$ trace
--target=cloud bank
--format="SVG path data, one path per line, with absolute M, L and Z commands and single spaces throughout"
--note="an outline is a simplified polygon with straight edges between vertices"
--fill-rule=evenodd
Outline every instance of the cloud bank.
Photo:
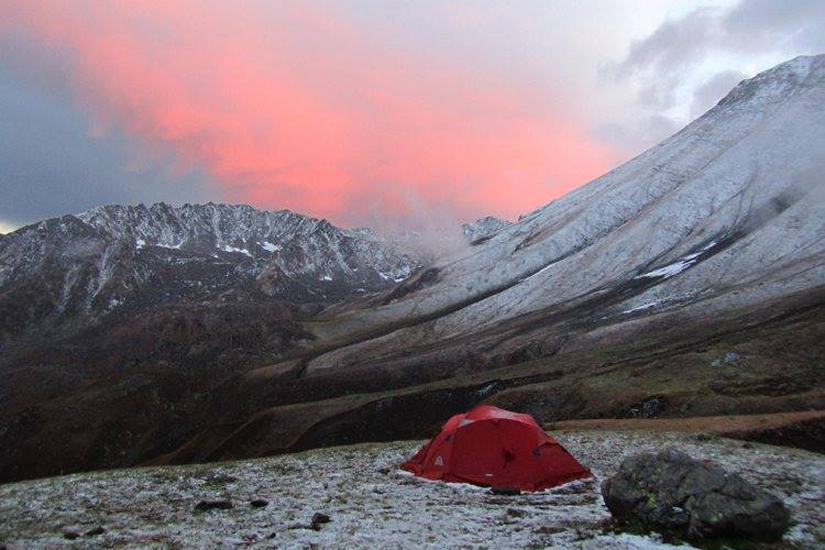
M 719 100 L 738 81 L 796 55 L 825 51 L 822 25 L 825 3 L 812 0 L 785 2 L 758 0 L 687 0 L 677 3 L 599 0 L 584 4 L 575 0 L 442 1 L 331 0 L 317 4 L 290 0 L 123 0 L 0 0 L 0 217 L 13 225 L 111 202 L 243 202 L 262 208 L 288 208 L 349 226 L 366 224 L 382 229 L 424 228 L 493 215 L 512 218 L 541 206 L 666 137 Z
M 520 86 L 503 70 L 482 70 L 456 56 L 434 56 L 430 50 L 404 47 L 347 14 L 346 3 L 266 2 L 255 0 L 239 3 L 214 0 L 134 0 L 130 2 L 4 0 L 5 31 L 23 34 L 42 48 L 58 52 L 65 61 L 65 74 L 73 96 L 93 118 L 94 136 L 122 133 L 135 139 L 150 156 L 172 156 L 179 175 L 200 168 L 219 185 L 224 200 L 274 208 L 288 208 L 350 224 L 373 218 L 376 210 L 386 218 L 415 218 L 417 205 L 466 218 L 483 211 L 511 217 L 531 209 L 603 172 L 616 158 L 611 149 L 588 136 L 572 98 L 558 90 Z
M 633 123 L 624 127 L 615 125 L 606 129 L 605 137 L 640 140 L 640 145 L 649 146 L 665 137 L 710 108 L 741 80 L 797 55 L 825 53 L 825 3 L 820 0 L 796 0 L 785 2 L 770 0 L 742 0 L 729 6 L 701 7 L 690 10 L 678 17 L 668 19 L 645 37 L 632 42 L 625 57 L 618 61 L 604 63 L 601 69 L 602 83 L 631 82 L 635 85 L 637 110 Z

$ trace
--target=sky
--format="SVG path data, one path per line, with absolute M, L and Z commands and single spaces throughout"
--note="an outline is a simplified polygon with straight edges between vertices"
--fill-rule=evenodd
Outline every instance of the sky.
M 424 227 L 494 215 L 514 219 L 583 184 L 660 141 L 715 104 L 738 82 L 795 55 L 825 53 L 825 3 L 820 0 L 675 0 L 327 0 L 323 2 L 280 0 L 122 0 L 0 0 L 0 233 L 48 217 L 80 212 L 99 204 L 229 202 L 269 209 L 286 208 L 348 227 L 365 225 L 388 231 Z

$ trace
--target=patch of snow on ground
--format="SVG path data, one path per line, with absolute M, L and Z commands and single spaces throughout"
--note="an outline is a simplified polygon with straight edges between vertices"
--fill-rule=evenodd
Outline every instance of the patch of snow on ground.
M 220 247 L 223 251 L 231 253 L 234 252 L 244 254 L 250 257 L 253 255 L 247 249 L 243 248 L 238 248 L 228 245 L 224 245 Z
M 541 274 L 545 272 L 558 262 L 554 261 L 539 270 L 531 275 L 530 275 L 519 280 L 520 283 L 528 280 Z
M 650 301 L 652 302 L 647 302 L 638 306 L 622 311 L 623 314 L 626 314 L 655 307 L 656 306 L 660 305 L 660 303 L 656 301 Z
M 141 239 L 136 239 L 136 248 L 139 249 L 143 248 L 146 245 L 145 240 Z
M 279 250 L 282 248 L 278 245 L 276 245 L 267 241 L 264 241 L 261 245 L 261 247 L 265 250 L 269 252 L 274 252 Z
M 636 276 L 635 279 L 650 278 L 654 278 L 661 277 L 666 278 L 674 276 L 680 273 L 692 265 L 693 261 L 685 259 L 640 275 Z
M 652 278 L 668 278 L 677 275 L 695 263 L 700 256 L 717 244 L 715 240 L 696 252 L 687 255 L 678 261 L 668 265 L 643 274 L 638 275 L 633 279 Z
M 604 527 L 610 516 L 600 496 L 599 482 L 614 473 L 625 455 L 674 446 L 696 457 L 712 459 L 786 500 L 797 523 L 785 538 L 809 549 L 825 542 L 825 457 L 813 453 L 758 444 L 745 449 L 741 442 L 716 438 L 702 441 L 690 435 L 592 431 L 553 433 L 567 449 L 593 471 L 596 480 L 581 480 L 539 493 L 527 493 L 512 497 L 493 495 L 488 490 L 468 485 L 427 482 L 398 470 L 398 465 L 417 451 L 423 441 L 357 445 L 254 460 L 189 466 L 144 468 L 85 474 L 0 485 L 0 540 L 9 550 L 67 548 L 163 548 L 337 549 L 409 550 L 546 548 L 556 550 L 690 550 L 690 545 L 672 546 L 654 534 L 648 536 L 614 533 Z M 229 498 L 233 509 L 195 512 L 198 501 Z M 328 514 L 332 520 L 317 531 L 310 528 L 312 516 L 317 512 Z M 106 528 L 101 536 L 82 536 L 97 525 Z M 270 503 L 264 508 L 251 508 L 250 502 L 260 497 Z M 73 542 L 62 537 L 67 529 L 82 534 Z

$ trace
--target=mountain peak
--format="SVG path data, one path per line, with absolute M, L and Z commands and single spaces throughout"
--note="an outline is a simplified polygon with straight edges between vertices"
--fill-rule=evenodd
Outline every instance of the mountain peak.
M 741 82 L 719 102 L 719 107 L 726 107 L 746 103 L 761 105 L 783 100 L 800 90 L 808 89 L 825 83 L 825 54 L 810 56 L 800 56 L 780 64 Z
M 489 236 L 512 224 L 511 222 L 492 216 L 486 216 L 473 222 L 462 224 L 461 228 L 464 235 L 469 241 L 474 242 Z

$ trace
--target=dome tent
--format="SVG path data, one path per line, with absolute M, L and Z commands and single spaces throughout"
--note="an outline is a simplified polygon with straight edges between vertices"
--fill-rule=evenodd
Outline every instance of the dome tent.
M 482 405 L 467 413 L 455 415 L 445 423 L 438 435 L 400 467 L 404 470 L 426 479 L 468 483 L 486 486 L 515 488 L 526 491 L 538 491 L 574 480 L 591 476 L 590 471 L 582 465 L 554 439 L 544 432 L 532 416 L 508 411 L 487 405 Z

